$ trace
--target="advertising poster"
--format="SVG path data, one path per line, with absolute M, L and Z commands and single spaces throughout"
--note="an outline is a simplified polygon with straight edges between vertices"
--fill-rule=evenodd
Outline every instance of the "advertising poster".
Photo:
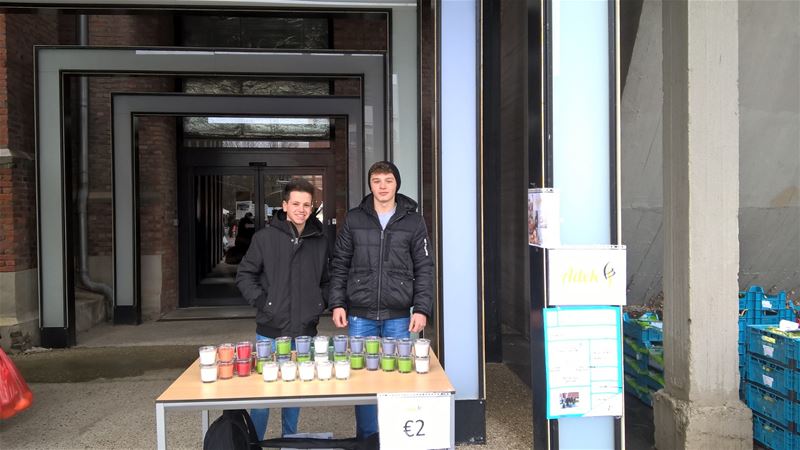
M 560 245 L 560 200 L 558 192 L 552 188 L 528 189 L 528 231 L 529 245 L 534 245 L 544 247 L 556 247 Z
M 548 304 L 552 306 L 581 305 L 626 305 L 627 278 L 626 273 L 626 246 L 598 246 L 548 248 L 547 284 L 549 295 Z
M 545 346 L 547 394 L 547 418 L 552 419 L 563 417 L 604 416 L 621 416 L 624 410 L 623 373 L 620 336 L 620 308 L 612 306 L 587 306 L 583 307 L 561 307 L 544 309 Z

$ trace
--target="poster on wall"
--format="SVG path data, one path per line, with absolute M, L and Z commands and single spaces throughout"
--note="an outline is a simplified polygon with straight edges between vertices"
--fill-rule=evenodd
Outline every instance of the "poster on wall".
M 544 313 L 547 407 L 547 418 L 554 419 L 565 417 L 622 416 L 624 408 L 623 375 L 620 334 L 620 308 L 613 306 L 586 306 L 582 307 L 567 307 L 545 308 Z
M 534 245 L 544 247 L 556 247 L 560 245 L 560 199 L 558 191 L 552 188 L 537 188 L 528 190 L 528 229 L 529 245 Z
M 548 305 L 553 306 L 578 305 L 626 305 L 626 247 L 622 245 L 599 245 L 591 246 L 547 248 L 547 273 Z

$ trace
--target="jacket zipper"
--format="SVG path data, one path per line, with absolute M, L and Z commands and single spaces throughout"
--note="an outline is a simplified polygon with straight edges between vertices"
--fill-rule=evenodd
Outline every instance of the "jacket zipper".
M 378 281 L 378 292 L 377 315 L 377 319 L 375 320 L 380 320 L 381 291 L 382 273 L 382 269 L 384 246 L 384 229 L 381 229 L 380 240 L 379 262 Z

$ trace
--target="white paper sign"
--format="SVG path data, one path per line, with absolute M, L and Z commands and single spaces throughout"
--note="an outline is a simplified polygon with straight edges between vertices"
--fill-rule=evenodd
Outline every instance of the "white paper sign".
M 554 247 L 560 245 L 560 197 L 558 191 L 552 188 L 537 188 L 528 190 L 528 233 L 529 245 L 533 245 L 545 247 Z
M 378 394 L 378 418 L 380 434 L 380 446 L 381 450 L 394 449 L 414 450 L 451 448 L 451 428 L 450 424 L 454 413 L 451 408 L 451 393 L 413 393 Z
M 626 246 L 597 246 L 595 247 L 562 247 L 548 249 L 548 303 L 552 306 L 583 305 L 617 305 L 621 306 L 626 304 Z
M 548 395 L 547 412 L 548 418 L 579 416 L 622 416 L 624 408 L 623 379 L 620 333 L 620 311 L 618 307 L 591 306 L 585 307 L 544 308 L 546 367 L 546 379 Z

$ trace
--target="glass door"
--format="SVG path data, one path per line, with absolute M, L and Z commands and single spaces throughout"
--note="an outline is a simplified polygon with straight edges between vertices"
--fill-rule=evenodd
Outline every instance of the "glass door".
M 333 201 L 327 198 L 332 190 L 326 186 L 328 179 L 325 168 L 307 167 L 242 167 L 196 169 L 193 179 L 193 240 L 192 256 L 188 262 L 194 266 L 190 282 L 191 306 L 242 305 L 246 304 L 235 284 L 236 271 L 240 262 L 247 252 L 254 234 L 260 229 L 269 224 L 282 209 L 284 186 L 294 178 L 305 178 L 315 187 L 313 207 L 317 218 L 322 222 L 327 233 L 331 226 L 335 227 L 335 221 L 326 216 L 325 204 L 332 205 Z M 326 215 L 334 217 L 335 210 Z
M 248 248 L 253 235 L 257 229 L 258 181 L 257 171 L 247 168 L 241 168 L 234 170 L 226 170 L 200 171 L 194 175 L 194 191 L 193 256 L 190 261 L 194 266 L 191 288 L 193 306 L 232 305 L 245 303 L 235 285 L 235 278 L 238 265 Z

